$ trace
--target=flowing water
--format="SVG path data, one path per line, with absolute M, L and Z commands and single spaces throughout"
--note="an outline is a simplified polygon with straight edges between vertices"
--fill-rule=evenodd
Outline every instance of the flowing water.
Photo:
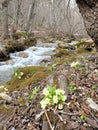
M 9 81 L 16 68 L 19 68 L 27 66 L 48 66 L 46 65 L 50 64 L 51 60 L 51 55 L 53 55 L 53 53 L 57 45 L 56 43 L 49 43 L 49 44 L 47 43 L 43 44 L 45 43 L 38 42 L 36 46 L 34 47 L 30 47 L 27 49 L 23 51 L 12 53 L 10 55 L 11 59 L 7 61 L 1 62 L 0 63 L 0 82 L 4 82 Z

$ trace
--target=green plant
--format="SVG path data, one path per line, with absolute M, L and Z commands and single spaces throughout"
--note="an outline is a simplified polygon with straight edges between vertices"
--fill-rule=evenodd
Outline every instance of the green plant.
M 54 64 L 50 66 L 49 69 L 51 71 L 55 71 L 56 69 L 56 65 L 58 64 Z
M 31 71 L 31 73 L 29 74 L 33 75 L 37 72 L 35 71 Z
M 50 86 L 48 84 L 46 88 L 44 88 L 43 93 L 44 96 L 40 103 L 41 104 L 41 108 L 44 109 L 47 107 L 51 107 L 49 106 L 55 107 L 57 104 L 58 108 L 58 109 L 62 109 L 65 101 L 66 99 L 65 91 L 59 88 L 56 88 L 56 86 Z
M 17 72 L 16 70 L 15 74 L 15 78 L 16 77 L 19 79 L 21 79 L 24 74 L 23 72 Z
M 29 100 L 32 100 L 37 93 L 39 92 L 40 88 L 41 87 L 38 87 L 36 88 L 30 93 Z
M 84 119 L 85 121 L 87 117 L 85 115 L 81 115 L 80 118 L 83 122 Z
M 88 98 L 92 96 L 90 95 L 92 94 L 88 93 L 86 95 Z
M 75 68 L 81 65 L 79 61 L 75 61 L 77 62 L 72 62 L 71 65 L 72 68 Z
M 68 86 L 68 89 L 74 91 L 76 90 L 76 87 L 74 86 L 70 83 Z
M 98 88 L 98 86 L 94 85 L 92 87 L 93 91 L 94 90 Z

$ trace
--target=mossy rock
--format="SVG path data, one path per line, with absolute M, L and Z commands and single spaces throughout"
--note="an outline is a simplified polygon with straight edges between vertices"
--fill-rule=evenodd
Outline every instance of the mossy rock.
M 80 41 L 76 44 L 77 50 L 79 50 L 80 53 L 82 49 L 89 51 L 92 51 L 95 46 L 93 42 L 81 41 Z
M 81 47 L 77 48 L 77 53 L 90 53 L 91 50 L 92 51 L 91 49 L 87 50 Z M 90 51 L 89 51 L 89 50 L 90 50 Z
M 40 81 L 46 77 L 50 74 L 50 71 L 45 67 L 35 66 L 31 67 L 33 66 L 29 67 L 27 67 L 21 68 L 15 71 L 15 72 L 12 77 L 10 81 L 4 84 L 8 89 L 10 91 L 21 90 L 21 89 L 30 85 L 38 82 L 39 81 Z M 24 75 L 19 75 L 22 73 Z
M 6 43 L 4 47 L 7 53 L 13 53 L 17 51 L 22 51 L 26 48 L 23 46 L 24 45 L 20 43 L 16 40 L 17 41 L 13 40 L 9 40 L 7 41 L 6 42 Z
M 57 48 L 56 53 L 54 56 L 55 57 L 60 57 L 65 56 L 69 54 L 67 50 L 62 48 Z
M 29 38 L 25 39 L 23 45 L 24 43 L 25 48 L 32 47 L 30 46 L 35 46 L 37 42 L 36 38 L 32 37 L 27 37 Z
M 17 34 L 19 37 L 19 38 L 23 37 L 24 39 L 24 43 L 23 43 L 25 47 L 28 47 L 36 45 L 37 41 L 33 34 L 32 33 L 22 32 L 17 32 Z
M 60 43 L 59 45 L 58 43 L 59 48 L 65 49 L 70 51 L 71 50 L 75 50 L 76 49 L 74 45 L 71 45 L 67 43 L 68 44 L 64 43 Z
M 10 40 L 6 41 L 5 45 L 4 46 L 5 50 L 9 55 L 9 53 L 13 53 L 17 51 L 22 51 L 29 47 L 36 45 L 37 42 L 35 38 L 31 37 L 32 38 L 24 39 L 25 40 L 21 43 L 20 41 L 16 40 Z
M 0 61 L 4 61 L 9 59 L 10 57 L 8 53 L 4 50 L 0 50 Z
M 6 52 L 9 53 L 13 53 L 17 51 L 22 51 L 27 48 L 33 46 L 35 46 L 37 42 L 37 41 L 33 34 L 28 33 L 24 32 L 18 32 L 14 34 L 18 35 L 17 36 L 17 39 L 13 39 L 7 40 L 4 41 L 4 47 Z
M 16 33 L 20 39 L 22 36 L 23 38 L 27 38 L 28 36 L 27 32 L 23 31 L 20 31 Z

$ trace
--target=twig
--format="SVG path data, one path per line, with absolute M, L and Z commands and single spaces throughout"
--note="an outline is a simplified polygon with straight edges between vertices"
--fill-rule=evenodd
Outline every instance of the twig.
M 44 111 L 48 122 L 51 129 L 52 130 L 54 130 L 54 128 L 53 128 L 49 118 L 47 112 L 45 108 L 45 111 Z
M 60 121 L 61 121 L 65 124 L 66 124 L 66 120 L 65 120 L 58 114 L 56 115 L 59 117 Z
M 98 123 L 98 119 L 96 118 L 92 112 L 90 112 L 91 116 L 94 118 L 97 123 Z
M 72 116 L 77 115 L 79 115 L 79 113 L 69 113 L 61 111 L 59 111 L 59 113 Z

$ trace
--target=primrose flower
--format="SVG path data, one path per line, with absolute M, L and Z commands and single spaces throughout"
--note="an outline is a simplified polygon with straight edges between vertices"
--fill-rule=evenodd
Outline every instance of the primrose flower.
M 59 110 L 63 109 L 63 104 L 59 104 L 58 107 L 58 109 L 61 109 Z
M 75 66 L 80 65 L 79 61 L 75 62 L 73 62 L 71 63 L 71 67 L 77 67 Z
M 6 88 L 3 89 L 6 91 L 8 91 L 8 89 Z
M 58 97 L 57 96 L 53 96 L 53 103 L 56 104 L 58 103 Z
M 62 93 L 62 95 L 66 92 L 64 90 L 58 89 L 57 88 L 56 93 L 57 95 L 61 95 Z
M 17 76 L 18 75 L 15 71 L 15 76 Z
M 62 101 L 65 101 L 67 98 L 67 96 L 65 95 L 62 96 Z
M 21 79 L 21 76 L 18 76 L 18 79 Z
M 20 74 L 22 77 L 24 73 L 22 72 L 20 72 Z
M 43 93 L 45 96 L 49 95 L 49 90 L 46 88 L 44 88 Z
M 50 104 L 50 100 L 47 98 L 45 99 L 44 99 L 40 102 L 42 110 L 43 108 L 44 110 L 46 106 Z

